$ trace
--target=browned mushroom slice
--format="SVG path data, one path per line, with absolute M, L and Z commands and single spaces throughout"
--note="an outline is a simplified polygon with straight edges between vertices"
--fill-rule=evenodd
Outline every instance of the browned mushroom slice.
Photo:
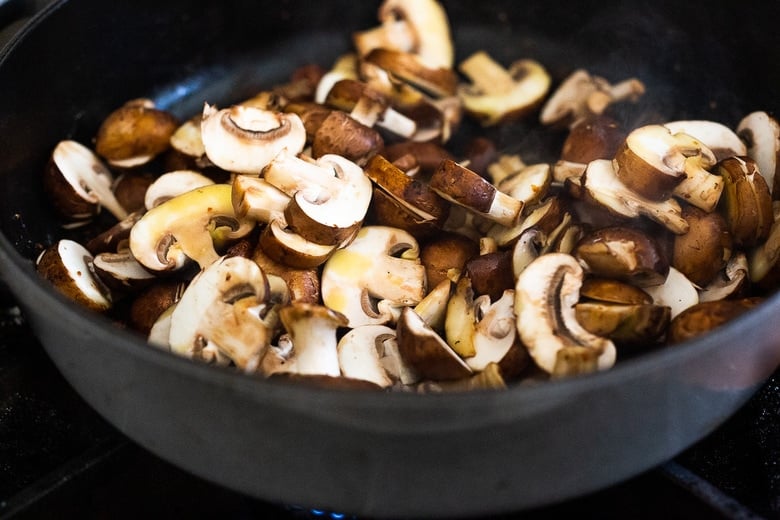
M 406 208 L 420 221 L 428 222 L 432 226 L 441 227 L 448 214 L 450 204 L 441 197 L 426 183 L 408 176 L 381 155 L 375 155 L 365 167 L 365 174 L 382 190 L 400 205 Z
M 353 42 L 359 54 L 365 56 L 374 49 L 381 48 L 414 53 L 430 67 L 452 68 L 454 52 L 447 15 L 442 5 L 434 0 L 385 0 L 379 8 L 378 17 L 381 23 L 379 27 L 353 33 Z
M 740 121 L 736 131 L 740 138 L 746 143 L 747 149 L 746 154 L 757 163 L 760 172 L 766 181 L 771 193 L 776 195 L 772 198 L 777 199 L 777 192 L 774 188 L 778 180 L 777 170 L 780 169 L 780 125 L 776 119 L 763 111 L 757 111 L 749 114 Z
M 679 270 L 698 286 L 706 286 L 723 269 L 731 256 L 732 248 L 732 239 L 725 220 L 719 213 L 707 213 L 693 206 L 685 206 L 682 215 L 690 225 L 688 233 L 675 235 L 671 260 L 671 265 Z
M 311 144 L 312 156 L 316 158 L 332 154 L 339 155 L 362 166 L 384 146 L 384 141 L 379 132 L 361 123 L 344 112 L 339 110 L 332 110 L 322 120 L 314 133 Z
M 652 299 L 649 294 L 639 287 L 628 283 L 619 281 L 611 278 L 601 278 L 592 276 L 584 279 L 580 292 L 583 301 L 596 301 L 608 303 L 614 303 L 634 305 L 648 304 L 652 304 Z
M 420 378 L 436 381 L 447 380 L 455 380 L 471 376 L 473 372 L 455 351 L 432 329 L 425 322 L 411 307 L 404 307 L 401 312 L 396 330 L 399 351 L 404 361 L 413 368 Z
M 120 248 L 121 244 L 126 243 L 129 238 L 131 229 L 144 213 L 141 211 L 137 211 L 132 213 L 122 220 L 95 236 L 86 243 L 85 247 L 94 255 L 104 252 L 112 252 L 116 251 Z
M 452 280 L 445 279 L 434 286 L 414 308 L 415 312 L 433 329 L 439 331 L 443 331 L 446 317 L 448 303 L 451 295 L 454 284 Z
M 588 331 L 599 336 L 607 337 L 617 344 L 642 345 L 651 343 L 659 339 L 665 332 L 671 320 L 671 309 L 666 306 L 651 304 L 624 304 L 593 302 L 580 302 L 575 305 L 576 319 Z
M 572 163 L 586 164 L 597 159 L 610 159 L 614 157 L 619 147 L 625 139 L 625 132 L 613 118 L 602 115 L 582 119 L 572 126 L 562 146 L 560 160 Z
M 186 287 L 186 283 L 173 280 L 160 280 L 145 289 L 134 297 L 130 306 L 129 317 L 129 322 L 132 328 L 144 335 L 148 336 L 153 326 L 162 313 L 178 302 Z M 168 334 L 166 334 L 164 342 L 167 346 Z
M 514 281 L 512 257 L 512 250 L 499 250 L 497 251 L 475 256 L 466 262 L 464 272 L 465 276 L 471 280 L 476 295 L 488 295 L 493 301 L 498 300 L 505 291 L 514 287 Z
M 501 192 L 491 183 L 474 172 L 454 161 L 444 160 L 431 177 L 430 184 L 431 188 L 444 198 L 467 209 L 476 213 L 481 216 L 506 226 L 511 226 L 517 221 L 523 206 L 522 202 Z
M 315 267 L 305 268 L 297 268 L 279 262 L 275 260 L 264 251 L 262 247 L 256 247 L 251 254 L 251 258 L 263 269 L 267 276 L 279 276 L 286 284 L 290 294 L 290 299 L 295 302 L 316 303 L 320 300 L 320 285 L 319 274 Z
M 461 275 L 468 260 L 478 255 L 480 247 L 476 241 L 459 233 L 443 232 L 425 242 L 420 251 L 420 259 L 425 268 L 427 282 L 430 287 L 434 287 L 444 280 L 455 280 Z
M 750 247 L 767 240 L 773 221 L 773 216 L 771 194 L 766 181 L 760 173 L 756 162 L 746 157 L 730 157 L 717 164 L 717 170 L 723 180 L 724 187 L 722 211 L 736 246 Z
M 283 113 L 259 109 L 253 107 L 237 105 L 221 110 L 207 104 L 204 107 L 201 125 L 201 135 L 207 156 L 214 164 L 230 172 L 250 174 L 257 174 L 279 153 L 283 150 L 295 155 L 302 151 L 306 142 L 306 132 L 300 117 L 293 113 Z
M 92 266 L 93 257 L 86 248 L 73 240 L 63 239 L 45 249 L 36 261 L 36 270 L 43 278 L 47 280 L 62 294 L 79 304 L 90 310 L 101 312 L 105 311 L 112 307 L 112 297 L 110 291 L 94 273 Z
M 157 109 L 152 102 L 129 102 L 111 113 L 102 123 L 95 138 L 96 152 L 113 166 L 128 168 L 139 166 L 146 163 L 170 147 L 170 138 L 179 126 L 178 120 L 168 111 Z
M 669 326 L 668 339 L 669 343 L 677 343 L 692 339 L 714 330 L 757 306 L 763 300 L 754 297 L 734 300 L 721 300 L 699 303 L 691 307 L 674 318 Z
M 94 273 L 110 288 L 117 291 L 136 291 L 152 283 L 156 278 L 155 274 L 146 269 L 139 263 L 128 249 L 124 249 L 117 252 L 102 252 L 96 255 L 93 260 Z
M 338 245 L 329 245 L 319 244 L 308 240 L 286 227 L 283 220 L 276 219 L 271 221 L 263 230 L 260 237 L 259 244 L 265 254 L 276 262 L 298 269 L 308 269 L 320 266 L 336 251 Z
M 724 269 L 706 286 L 701 288 L 699 292 L 699 301 L 701 302 L 718 300 L 735 297 L 742 294 L 748 283 L 749 264 L 746 255 L 741 252 L 736 252 L 729 260 Z
M 452 96 L 457 92 L 457 76 L 451 68 L 429 66 L 418 56 L 412 53 L 380 48 L 376 48 L 363 57 L 366 62 L 377 66 L 399 79 L 437 98 Z
M 352 79 L 343 79 L 336 82 L 327 94 L 324 104 L 330 107 L 347 113 L 359 122 L 368 127 L 376 126 L 388 131 L 397 136 L 408 138 L 415 134 L 417 128 L 416 123 L 411 119 L 395 110 L 391 105 L 392 100 L 385 94 L 375 90 L 363 82 Z
M 471 83 L 461 85 L 457 91 L 467 113 L 478 119 L 486 127 L 521 118 L 530 113 L 541 104 L 550 87 L 551 79 L 545 68 L 539 63 L 531 59 L 518 60 L 505 69 L 484 51 L 477 51 L 459 64 L 460 71 L 470 79 Z
M 682 217 L 680 204 L 675 200 L 671 198 L 661 201 L 653 201 L 637 194 L 621 182 L 613 165 L 613 161 L 605 160 L 595 160 L 588 164 L 586 169 L 581 178 L 572 177 L 567 181 L 570 191 L 574 191 L 576 197 L 584 199 L 606 209 L 610 213 L 624 217 L 633 218 L 644 216 L 661 224 L 674 233 L 679 234 L 687 232 L 689 227 L 687 222 Z
M 561 253 L 550 253 L 538 257 L 520 273 L 516 284 L 514 309 L 517 317 L 516 326 L 522 341 L 538 367 L 555 377 L 569 376 L 609 368 L 614 364 L 616 353 L 615 346 L 609 339 L 595 335 L 583 328 L 577 319 L 574 305 L 579 298 L 579 292 L 584 275 L 583 269 L 573 256 Z
M 553 93 L 549 98 L 542 109 L 540 116 L 540 122 L 545 125 L 568 126 L 575 124 L 582 119 L 603 113 L 610 104 L 625 100 L 635 101 L 644 94 L 645 88 L 644 84 L 637 79 L 631 78 L 612 85 L 604 78 L 597 76 L 593 76 L 583 69 L 577 69 L 569 75 Z
M 531 206 L 547 196 L 552 180 L 552 170 L 550 165 L 546 163 L 537 163 L 525 167 L 515 172 L 504 177 L 501 181 L 495 184 L 499 190 L 522 202 L 526 206 Z
M 659 284 L 664 281 L 669 271 L 669 262 L 657 241 L 646 233 L 634 228 L 614 226 L 595 230 L 584 237 L 578 244 L 573 253 L 588 271 L 597 276 L 627 281 L 642 287 Z
M 108 210 L 120 221 L 127 217 L 128 212 L 117 200 L 112 190 L 113 176 L 111 172 L 95 153 L 83 145 L 73 140 L 63 140 L 56 145 L 46 168 L 43 179 L 44 189 L 55 208 L 62 216 L 70 220 L 87 220 L 93 217 L 104 207 Z

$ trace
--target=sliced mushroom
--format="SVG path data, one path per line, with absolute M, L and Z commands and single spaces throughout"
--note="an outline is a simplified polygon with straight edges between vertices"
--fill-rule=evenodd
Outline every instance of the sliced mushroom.
M 337 348 L 338 358 L 341 374 L 346 377 L 370 381 L 384 388 L 390 387 L 394 382 L 393 378 L 388 372 L 382 360 L 385 356 L 384 342 L 395 338 L 395 329 L 382 325 L 366 325 L 351 329 L 338 341 Z
M 580 180 L 572 178 L 567 181 L 570 187 L 576 186 L 582 190 L 587 200 L 592 202 L 614 214 L 630 218 L 645 216 L 661 224 L 675 234 L 681 234 L 688 231 L 689 225 L 682 216 L 680 203 L 671 198 L 661 201 L 653 201 L 637 194 L 621 182 L 613 165 L 613 161 L 605 160 L 597 160 L 589 163 Z
M 346 247 L 335 252 L 324 265 L 321 280 L 322 299 L 326 306 L 345 315 L 348 319 L 350 328 L 370 324 L 385 324 L 396 320 L 400 307 L 417 305 L 425 294 L 425 270 L 419 259 L 419 247 L 415 239 L 408 233 L 398 229 L 380 226 L 364 226 L 358 233 L 353 242 Z
M 256 247 L 252 253 L 251 257 L 263 270 L 269 278 L 273 276 L 278 276 L 285 282 L 289 291 L 291 301 L 297 301 L 314 304 L 319 302 L 320 298 L 320 283 L 319 274 L 316 268 L 296 268 L 276 261 L 272 258 L 260 247 Z
M 573 254 L 587 271 L 596 276 L 621 280 L 643 287 L 661 284 L 667 277 L 670 268 L 668 259 L 655 238 L 637 229 L 629 227 L 614 226 L 597 229 L 585 235 L 575 248 Z
M 36 270 L 43 278 L 47 280 L 62 294 L 88 309 L 100 312 L 104 312 L 112 307 L 112 296 L 108 289 L 94 273 L 92 266 L 93 257 L 86 248 L 73 240 L 62 239 L 44 250 L 36 261 Z
M 128 248 L 115 252 L 101 252 L 95 256 L 92 263 L 95 274 L 110 288 L 117 291 L 128 290 L 135 291 L 150 284 L 156 279 L 156 275 L 143 267 L 132 254 Z
M 292 303 L 281 308 L 279 313 L 283 326 L 288 333 L 292 342 L 292 354 L 286 367 L 285 371 L 305 375 L 322 375 L 336 377 L 341 374 L 339 363 L 337 333 L 338 328 L 347 326 L 347 319 L 339 313 L 322 306 L 303 303 Z
M 332 108 L 346 112 L 353 118 L 367 127 L 378 127 L 388 131 L 397 136 L 407 138 L 413 136 L 417 129 L 416 124 L 413 120 L 395 110 L 391 105 L 391 99 L 383 93 L 375 90 L 365 83 L 354 79 L 343 79 L 336 82 L 327 94 L 324 104 Z
M 652 304 L 623 304 L 599 302 L 578 302 L 575 306 L 577 321 L 587 330 L 596 335 L 605 337 L 622 346 L 643 346 L 657 341 L 666 331 L 671 319 L 671 307 Z
M 73 140 L 65 140 L 58 143 L 54 148 L 43 178 L 44 188 L 55 208 L 61 215 L 70 220 L 86 220 L 95 216 L 103 206 L 120 221 L 127 217 L 128 213 L 119 203 L 111 189 L 114 179 L 110 171 L 95 153 L 83 145 Z
M 231 172 L 249 174 L 257 174 L 279 153 L 284 150 L 293 155 L 301 152 L 306 144 L 306 133 L 303 123 L 298 115 L 291 113 L 282 113 L 239 105 L 220 110 L 205 103 L 201 125 L 201 134 L 207 156 L 216 165 Z
M 474 292 L 469 278 L 463 277 L 458 280 L 454 291 L 451 295 L 447 305 L 447 309 L 444 326 L 445 338 L 448 345 L 459 355 L 463 358 L 467 358 L 476 355 L 475 340 L 478 308 L 474 298 Z
M 130 306 L 129 315 L 129 322 L 132 328 L 144 335 L 148 336 L 154 325 L 165 311 L 169 309 L 179 301 L 186 287 L 186 283 L 173 280 L 161 280 L 157 283 L 152 284 L 134 297 Z M 161 338 L 161 343 L 168 347 L 169 329 Z
M 491 126 L 524 117 L 540 105 L 549 90 L 551 79 L 544 66 L 534 60 L 526 59 L 514 62 L 507 69 L 498 63 L 485 51 L 478 51 L 460 63 L 459 69 L 472 83 L 459 86 L 458 95 L 468 113 L 479 120 L 485 126 Z
M 324 103 L 328 93 L 336 82 L 345 79 L 358 79 L 358 56 L 353 53 L 346 53 L 339 56 L 329 70 L 322 75 L 316 87 L 313 101 L 320 105 Z
M 86 243 L 85 247 L 94 255 L 104 252 L 116 252 L 129 238 L 130 232 L 135 223 L 143 216 L 143 211 L 137 211 L 130 214 L 126 218 L 122 220 L 95 236 Z
M 156 108 L 153 103 L 147 100 L 140 100 L 140 102 L 130 102 L 115 110 L 102 122 L 95 139 L 96 153 L 114 166 L 125 168 L 137 167 L 148 162 L 170 147 L 170 138 L 179 126 L 179 122 L 170 112 Z
M 285 210 L 285 220 L 290 229 L 299 234 L 306 240 L 325 245 L 337 245 L 352 237 L 366 215 L 371 200 L 372 188 L 371 180 L 365 175 L 362 168 L 353 162 L 341 156 L 332 154 L 324 155 L 314 162 L 299 158 L 283 152 L 273 160 L 263 172 L 265 180 L 289 196 L 291 200 Z
M 538 202 L 546 196 L 552 182 L 552 169 L 549 163 L 536 163 L 525 167 L 511 174 L 504 177 L 500 182 L 496 184 L 499 190 L 515 199 L 520 200 L 524 206 L 531 206 Z
M 435 98 L 444 98 L 455 95 L 457 87 L 457 77 L 454 71 L 448 67 L 434 67 L 430 66 L 416 54 L 384 48 L 376 48 L 363 57 L 364 61 L 382 69 L 392 76 L 418 90 Z
M 271 184 L 266 179 L 248 175 L 236 175 L 232 183 L 232 202 L 236 215 L 241 218 L 247 218 L 266 223 L 284 218 L 284 212 L 290 203 L 291 197 Z
M 757 162 L 747 157 L 730 157 L 718 163 L 717 170 L 724 186 L 721 209 L 735 244 L 744 247 L 751 247 L 764 241 L 768 238 L 773 221 L 772 198 L 767 182 L 759 172 Z
M 706 286 L 724 268 L 732 253 L 732 239 L 726 222 L 719 213 L 707 213 L 693 206 L 685 206 L 683 210 L 683 216 L 689 224 L 689 230 L 686 234 L 675 235 L 671 259 L 671 265 L 679 270 L 698 286 Z
M 777 177 L 777 171 L 780 167 L 780 123 L 773 117 L 763 111 L 757 111 L 749 114 L 740 121 L 736 131 L 739 137 L 747 144 L 747 155 L 757 162 L 759 171 L 766 181 L 771 193 L 777 193 L 774 189 Z
M 396 329 L 398 348 L 402 358 L 415 372 L 422 379 L 437 381 L 455 380 L 471 376 L 473 372 L 470 368 L 452 348 L 418 315 L 409 307 L 404 307 L 401 312 Z
M 271 332 L 261 316 L 269 293 L 268 280 L 257 264 L 248 259 L 236 256 L 220 258 L 203 269 L 191 282 L 182 295 L 171 316 L 169 341 L 172 352 L 187 357 L 209 361 L 215 350 L 220 354 L 232 360 L 239 369 L 250 372 L 257 368 L 271 338 Z
M 214 184 L 193 190 L 168 200 L 144 214 L 131 230 L 129 245 L 133 255 L 143 266 L 154 271 L 176 270 L 184 266 L 190 258 L 198 263 L 202 269 L 220 258 L 216 250 L 227 242 L 248 234 L 255 226 L 255 222 L 247 219 L 239 219 L 235 216 L 231 199 L 231 186 L 224 184 Z
M 148 210 L 153 208 L 170 199 L 194 189 L 213 184 L 215 183 L 212 179 L 196 171 L 190 170 L 178 170 L 169 172 L 160 176 L 147 188 L 144 199 L 144 207 Z
M 633 305 L 652 304 L 652 297 L 645 291 L 639 287 L 626 282 L 622 282 L 615 279 L 589 276 L 583 282 L 580 292 L 583 301 L 593 301 Z
M 610 159 L 614 157 L 619 147 L 625 139 L 625 132 L 615 120 L 604 115 L 599 115 L 581 119 L 572 126 L 562 146 L 560 160 L 569 163 L 585 164 L 598 159 Z
M 414 311 L 425 321 L 428 326 L 437 331 L 443 331 L 444 329 L 447 312 L 448 303 L 452 292 L 453 284 L 453 280 L 445 279 L 436 284 L 414 308 Z
M 577 320 L 574 306 L 579 298 L 579 292 L 584 275 L 582 268 L 573 256 L 561 253 L 550 253 L 538 257 L 521 272 L 516 283 L 514 308 L 517 318 L 516 325 L 520 338 L 538 367 L 555 377 L 574 375 L 609 368 L 614 364 L 616 353 L 615 346 L 609 339 L 595 335 L 583 328 Z
M 746 254 L 737 251 L 729 260 L 723 270 L 707 285 L 699 290 L 699 302 L 714 301 L 729 298 L 739 295 L 746 286 L 748 282 L 749 265 Z
M 338 245 L 323 245 L 308 240 L 286 227 L 283 219 L 274 219 L 263 230 L 260 237 L 259 244 L 263 251 L 276 262 L 298 269 L 308 269 L 320 266 L 336 251 Z
M 378 131 L 361 123 L 343 111 L 337 110 L 331 110 L 321 121 L 314 132 L 311 144 L 312 157 L 317 158 L 327 155 L 339 155 L 362 166 L 380 150 L 384 147 L 384 140 Z
M 761 298 L 743 298 L 743 299 L 702 302 L 692 306 L 674 318 L 669 326 L 668 341 L 673 344 L 692 339 L 712 331 L 752 309 L 761 302 Z
M 414 53 L 429 67 L 451 68 L 453 64 L 454 52 L 447 15 L 440 3 L 433 0 L 385 0 L 380 7 L 378 15 L 381 25 L 376 28 L 358 32 L 353 34 L 353 42 L 359 54 L 364 56 L 374 49 L 381 48 Z
M 504 292 L 500 298 L 492 302 L 482 296 L 477 303 L 478 310 L 473 339 L 474 354 L 465 359 L 466 364 L 475 372 L 480 372 L 487 369 L 489 365 L 494 363 L 503 369 L 501 371 L 511 376 L 517 375 L 524 367 L 527 356 L 520 344 L 516 326 L 516 317 L 514 313 L 514 290 L 510 289 Z M 521 351 L 520 355 L 512 356 L 511 351 L 515 349 Z M 504 360 L 509 365 L 511 356 L 511 366 L 504 366 Z
M 743 156 L 747 154 L 747 148 L 744 142 L 735 132 L 725 125 L 714 121 L 702 120 L 683 120 L 679 121 L 666 122 L 663 126 L 670 130 L 672 134 L 683 133 L 691 136 L 698 140 L 713 152 L 716 161 L 720 161 L 726 158 L 734 156 Z
M 505 290 L 514 288 L 513 263 L 512 251 L 506 250 L 498 250 L 493 252 L 485 253 L 473 257 L 464 265 L 464 273 L 471 281 L 474 290 L 477 295 L 487 295 L 493 301 L 498 300 Z
M 653 298 L 653 302 L 657 305 L 664 306 L 668 306 L 671 310 L 671 318 L 673 319 L 683 311 L 699 302 L 699 295 L 696 286 L 682 273 L 673 267 L 670 267 L 666 278 L 661 284 L 649 286 L 645 286 L 644 290 Z
M 687 177 L 693 185 L 684 192 L 692 195 L 702 182 L 709 178 L 706 168 L 715 165 L 715 155 L 703 143 L 693 137 L 683 133 L 674 134 L 664 125 L 647 125 L 631 131 L 615 156 L 616 172 L 619 179 L 630 189 L 640 195 L 654 201 L 665 200 Z M 716 182 L 705 187 L 716 191 L 711 197 L 708 192 L 704 198 L 708 200 L 714 197 L 715 203 L 723 186 Z
M 443 232 L 425 242 L 420 251 L 420 260 L 424 266 L 428 285 L 433 288 L 445 280 L 455 280 L 461 275 L 468 260 L 478 255 L 479 251 L 479 244 L 470 238 L 458 233 Z
M 604 78 L 597 76 L 593 76 L 583 69 L 577 69 L 569 75 L 553 93 L 549 98 L 542 109 L 540 116 L 540 122 L 545 125 L 553 125 L 570 126 L 585 118 L 603 113 L 609 105 L 624 100 L 636 101 L 645 91 L 644 84 L 637 79 L 631 78 L 612 85 Z
M 511 226 L 517 221 L 523 206 L 522 202 L 500 191 L 491 183 L 474 172 L 454 161 L 444 160 L 436 170 L 430 180 L 430 185 L 440 196 L 477 214 L 505 226 Z

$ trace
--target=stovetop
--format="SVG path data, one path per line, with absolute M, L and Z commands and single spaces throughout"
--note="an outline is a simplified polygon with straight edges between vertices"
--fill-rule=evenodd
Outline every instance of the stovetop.
M 0 518 L 45 518 L 116 519 L 171 515 L 180 517 L 261 518 L 351 518 L 340 513 L 305 509 L 303 504 L 286 505 L 252 499 L 189 474 L 156 457 L 121 434 L 89 408 L 61 376 L 30 331 L 12 297 L 0 285 L 0 473 Z M 606 490 L 549 507 L 496 517 L 503 519 L 553 519 L 575 514 L 601 518 L 726 518 L 741 519 L 780 518 L 780 375 L 779 371 L 730 419 L 716 431 L 668 463 Z

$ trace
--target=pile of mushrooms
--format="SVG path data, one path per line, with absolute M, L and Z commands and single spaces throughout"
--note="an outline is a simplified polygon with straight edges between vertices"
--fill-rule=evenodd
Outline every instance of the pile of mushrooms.
M 288 82 L 223 108 L 206 99 L 202 113 L 182 122 L 147 99 L 134 99 L 110 113 L 98 130 L 92 147 L 67 139 L 55 145 L 44 175 L 44 186 L 68 233 L 104 225 L 82 242 L 64 237 L 44 250 L 36 262 L 39 273 L 77 303 L 106 314 L 147 338 L 150 344 L 188 358 L 266 377 L 288 378 L 336 386 L 424 392 L 479 389 L 584 374 L 610 368 L 619 360 L 697 336 L 752 308 L 776 285 L 780 239 L 776 182 L 780 125 L 764 111 L 748 114 L 734 130 L 714 121 L 669 121 L 625 129 L 609 116 L 612 105 L 635 101 L 645 92 L 642 82 L 632 77 L 614 84 L 578 68 L 552 91 L 553 81 L 543 65 L 527 57 L 505 66 L 481 50 L 457 64 L 446 13 L 435 0 L 388 0 L 379 8 L 379 26 L 352 35 L 355 52 L 337 58 L 331 70 L 304 64 Z M 567 135 L 559 155 L 547 163 L 526 164 L 518 154 L 501 154 L 485 136 L 476 136 L 465 151 L 448 145 L 467 117 L 485 129 L 537 117 L 539 126 Z

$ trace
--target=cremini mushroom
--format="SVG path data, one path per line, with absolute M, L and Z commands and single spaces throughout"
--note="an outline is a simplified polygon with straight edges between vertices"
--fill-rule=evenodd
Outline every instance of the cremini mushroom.
M 397 349 L 391 350 L 386 354 L 385 343 L 389 341 L 395 341 L 395 329 L 382 325 L 364 325 L 350 330 L 337 342 L 337 353 L 341 375 L 346 377 L 370 381 L 384 388 L 391 387 L 398 378 L 397 374 L 388 373 L 387 364 L 383 359 L 388 355 L 397 354 Z
M 215 106 L 204 104 L 201 126 L 201 135 L 207 156 L 216 165 L 231 172 L 257 175 L 283 149 L 294 155 L 301 152 L 306 144 L 306 133 L 303 123 L 298 115 L 291 113 L 283 113 L 265 110 L 247 106 L 235 105 L 229 108 L 219 110 Z
M 674 344 L 695 338 L 712 331 L 752 309 L 762 302 L 761 298 L 754 297 L 729 300 L 722 300 L 703 302 L 694 305 L 682 312 L 673 319 L 669 328 L 668 341 Z
M 736 130 L 739 137 L 745 142 L 747 149 L 746 154 L 757 162 L 760 173 L 764 176 L 771 193 L 777 193 L 774 189 L 778 178 L 777 171 L 780 166 L 780 124 L 775 118 L 764 111 L 755 111 L 744 117 L 739 123 Z
M 247 219 L 239 219 L 235 215 L 231 199 L 231 186 L 226 184 L 213 184 L 190 191 L 168 200 L 144 214 L 130 231 L 129 245 L 131 252 L 142 265 L 153 271 L 175 270 L 182 267 L 191 259 L 198 263 L 201 268 L 205 268 L 220 257 L 216 249 L 230 241 L 245 235 L 255 227 L 255 221 Z
M 719 212 L 708 213 L 693 206 L 684 206 L 682 214 L 689 224 L 689 229 L 687 233 L 674 236 L 671 258 L 669 263 L 684 274 L 695 284 L 702 287 L 710 283 L 715 277 L 726 265 L 732 254 L 733 241 L 726 222 Z
M 642 288 L 653 298 L 653 303 L 662 306 L 669 306 L 671 313 L 672 320 L 679 314 L 688 308 L 699 303 L 699 294 L 696 286 L 681 272 L 674 267 L 670 267 L 665 280 L 661 284 L 646 286 Z
M 169 342 L 171 351 L 179 355 L 206 361 L 215 354 L 227 357 L 240 369 L 249 372 L 257 368 L 271 338 L 271 332 L 262 315 L 269 293 L 268 279 L 254 261 L 239 256 L 219 258 L 196 275 L 182 295 L 171 315 Z
M 689 225 L 682 216 L 682 209 L 679 203 L 673 198 L 669 198 L 659 201 L 651 200 L 638 194 L 624 184 L 616 173 L 613 161 L 607 160 L 595 160 L 588 164 L 581 178 L 573 177 L 567 180 L 570 188 L 577 187 L 585 198 L 613 214 L 629 218 L 644 216 L 661 224 L 674 233 L 681 234 L 688 231 Z
M 462 379 L 473 374 L 472 370 L 456 352 L 410 307 L 404 307 L 401 311 L 396 330 L 396 334 L 399 351 L 404 362 L 410 366 L 421 379 L 437 381 Z
M 558 87 L 545 103 L 540 114 L 540 122 L 544 125 L 571 126 L 583 119 L 603 113 L 609 105 L 624 100 L 635 101 L 645 93 L 645 86 L 641 81 L 635 78 L 630 78 L 613 85 L 603 77 L 592 75 L 583 69 L 577 69 L 570 74 Z
M 112 307 L 113 299 L 110 291 L 95 274 L 92 265 L 93 257 L 87 249 L 79 243 L 69 239 L 61 239 L 54 244 L 46 248 L 36 260 L 36 270 L 43 278 L 47 280 L 62 294 L 88 309 L 100 312 L 106 311 Z
M 251 257 L 263 270 L 269 278 L 273 276 L 278 276 L 285 282 L 289 291 L 291 301 L 297 301 L 309 303 L 317 303 L 320 299 L 320 281 L 318 271 L 314 268 L 297 268 L 276 261 L 264 251 L 262 247 L 255 247 L 251 255 Z
M 112 190 L 113 174 L 97 155 L 90 149 L 74 140 L 63 140 L 56 145 L 45 170 L 43 181 L 44 189 L 55 208 L 62 216 L 72 221 L 88 220 L 93 217 L 104 207 L 121 222 L 129 213 L 117 200 Z
M 427 282 L 429 287 L 434 287 L 444 280 L 456 280 L 463 272 L 467 261 L 479 254 L 479 244 L 472 239 L 461 234 L 452 232 L 442 232 L 422 243 L 420 254 L 420 260 L 425 268 Z
M 548 192 L 553 179 L 552 169 L 550 164 L 546 163 L 537 163 L 528 165 L 519 170 L 504 177 L 496 185 L 499 190 L 515 199 L 520 200 L 524 206 L 532 206 L 546 196 Z
M 279 309 L 280 319 L 292 342 L 292 351 L 284 370 L 285 371 L 307 376 L 320 375 L 336 377 L 340 375 L 341 371 L 339 363 L 337 329 L 347 326 L 347 320 L 345 316 L 331 309 L 319 305 L 300 302 L 294 302 Z
M 730 157 L 718 163 L 716 168 L 724 186 L 721 209 L 729 230 L 736 246 L 745 247 L 751 247 L 765 241 L 768 237 L 774 220 L 772 204 L 772 197 L 768 184 L 759 171 L 757 162 L 747 157 Z
M 699 301 L 702 302 L 719 300 L 729 298 L 733 298 L 741 294 L 748 284 L 749 276 L 749 265 L 747 257 L 743 252 L 739 251 L 732 255 L 725 267 L 706 285 L 699 289 Z
M 147 188 L 144 198 L 144 206 L 147 211 L 172 198 L 197 188 L 209 185 L 214 184 L 213 180 L 197 171 L 191 170 L 177 170 L 164 173 L 160 176 Z
M 457 162 L 450 160 L 444 160 L 439 166 L 430 179 L 430 185 L 440 196 L 485 218 L 505 226 L 511 226 L 517 221 L 523 206 L 522 202 L 500 191 L 490 182 Z
M 167 111 L 156 108 L 151 100 L 140 99 L 129 102 L 109 114 L 99 127 L 95 140 L 95 152 L 113 166 L 124 168 L 136 167 L 146 163 L 170 147 L 170 138 L 179 126 L 179 122 L 174 115 Z
M 577 320 L 574 306 L 578 299 L 584 275 L 583 269 L 573 256 L 562 253 L 549 253 L 534 260 L 520 274 L 516 282 L 514 307 L 516 316 L 516 325 L 520 338 L 538 367 L 554 377 L 569 376 L 609 368 L 614 364 L 616 355 L 614 343 L 606 338 L 598 336 L 584 329 Z
M 478 51 L 459 63 L 460 70 L 472 83 L 460 85 L 458 95 L 462 102 L 467 113 L 478 119 L 485 126 L 490 126 L 521 118 L 539 106 L 549 90 L 551 79 L 547 71 L 539 62 L 530 59 L 518 60 L 506 68 L 497 62 L 486 51 Z
M 352 237 L 365 218 L 371 200 L 372 184 L 361 167 L 343 156 L 327 154 L 314 161 L 299 158 L 287 153 L 281 153 L 263 171 L 264 179 L 292 198 L 285 210 L 285 222 L 290 229 L 309 241 L 325 245 L 339 245 Z
M 325 99 L 324 104 L 332 108 L 346 112 L 354 119 L 368 127 L 377 127 L 388 131 L 394 135 L 403 138 L 409 138 L 414 135 L 417 130 L 416 122 L 394 109 L 391 105 L 392 99 L 383 93 L 375 90 L 366 83 L 353 79 L 342 79 L 333 84 Z
M 101 252 L 94 256 L 92 263 L 95 274 L 110 288 L 117 291 L 135 291 L 150 284 L 156 280 L 156 275 L 143 267 L 132 254 L 129 249 L 125 248 L 116 252 Z
M 593 160 L 602 159 L 610 159 L 614 157 L 619 147 L 625 139 L 625 131 L 614 118 L 603 115 L 596 115 L 579 120 L 571 126 L 561 149 L 560 160 L 569 163 L 586 164 Z
M 247 175 L 236 175 L 232 183 L 232 203 L 236 214 L 240 219 L 244 217 L 266 223 L 283 218 L 285 210 L 290 203 L 291 197 L 271 184 L 263 178 Z
M 447 15 L 441 4 L 434 0 L 385 0 L 379 8 L 378 17 L 381 23 L 378 27 L 353 33 L 353 42 L 360 56 L 365 56 L 375 49 L 389 49 L 416 54 L 428 67 L 445 68 L 453 68 L 454 52 Z
M 717 161 L 733 156 L 743 156 L 747 154 L 747 148 L 744 142 L 734 130 L 719 122 L 706 120 L 681 120 L 663 123 L 673 134 L 684 133 L 695 138 L 712 151 Z
M 419 247 L 417 241 L 408 233 L 399 229 L 381 226 L 363 226 L 349 246 L 335 252 L 324 264 L 321 279 L 322 302 L 328 307 L 345 315 L 351 327 L 369 324 L 386 324 L 396 320 L 401 307 L 414 306 L 422 300 L 426 290 L 425 270 L 419 259 Z
M 259 245 L 265 253 L 276 262 L 298 269 L 307 269 L 321 266 L 336 250 L 338 245 L 324 245 L 306 239 L 287 227 L 283 219 L 274 219 L 264 227 L 259 240 Z

